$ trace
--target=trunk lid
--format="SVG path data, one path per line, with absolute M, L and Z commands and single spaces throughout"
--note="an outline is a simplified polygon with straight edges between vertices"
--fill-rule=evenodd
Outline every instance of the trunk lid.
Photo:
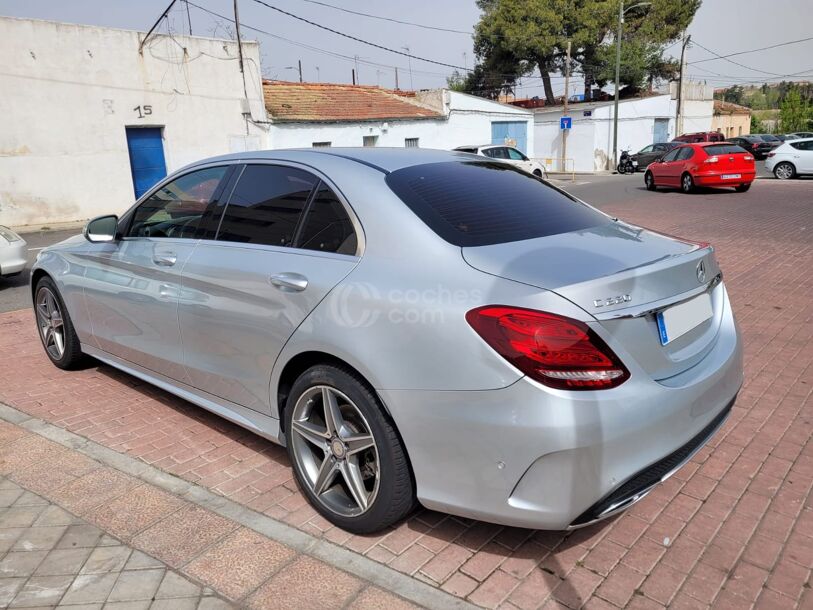
M 711 248 L 616 221 L 584 230 L 528 240 L 486 246 L 462 248 L 463 257 L 472 266 L 484 272 L 555 292 L 579 306 L 595 318 L 611 338 L 613 348 L 623 360 L 625 351 L 654 379 L 669 378 L 694 365 L 713 347 L 721 319 L 723 304 L 723 292 L 716 279 L 720 272 Z M 656 312 L 704 292 L 711 294 L 713 317 L 666 345 L 661 345 L 656 318 Z M 702 261 L 703 275 L 697 270 Z

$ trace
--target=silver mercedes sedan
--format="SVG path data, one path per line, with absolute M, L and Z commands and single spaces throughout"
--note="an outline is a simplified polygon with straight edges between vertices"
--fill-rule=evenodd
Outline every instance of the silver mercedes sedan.
M 513 526 L 552 529 L 577 528 L 627 509 L 690 459 L 726 420 L 742 382 L 741 342 L 713 247 L 637 227 L 606 215 L 540 179 L 504 164 L 465 153 L 427 150 L 335 149 L 247 152 L 200 161 L 167 177 L 122 215 L 96 218 L 82 234 L 42 251 L 32 273 L 32 293 L 40 335 L 48 357 L 60 368 L 74 368 L 90 355 L 287 447 L 296 479 L 313 506 L 332 523 L 356 533 L 375 532 L 403 518 L 416 506 Z

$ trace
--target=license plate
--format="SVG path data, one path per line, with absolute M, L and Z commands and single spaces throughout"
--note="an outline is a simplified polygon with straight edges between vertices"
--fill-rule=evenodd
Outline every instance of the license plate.
M 741 174 L 723 174 L 721 179 L 739 179 L 741 178 Z
M 712 317 L 711 297 L 707 292 L 688 301 L 665 309 L 656 315 L 657 322 L 661 344 L 665 345 L 685 334 Z

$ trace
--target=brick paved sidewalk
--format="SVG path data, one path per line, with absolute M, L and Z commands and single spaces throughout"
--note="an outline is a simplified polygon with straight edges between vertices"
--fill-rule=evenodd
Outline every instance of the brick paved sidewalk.
M 68 374 L 53 367 L 44 355 L 29 310 L 0 315 L 0 401 L 207 489 L 221 496 L 416 580 L 484 607 L 536 608 L 546 604 L 573 607 L 628 607 L 813 608 L 810 578 L 813 565 L 813 278 L 813 214 L 808 183 L 786 184 L 772 192 L 762 180 L 746 196 L 725 194 L 629 193 L 629 201 L 602 208 L 627 220 L 665 232 L 714 243 L 744 338 L 746 381 L 730 419 L 705 449 L 668 481 L 619 518 L 570 534 L 506 528 L 422 510 L 394 528 L 377 536 L 351 536 L 319 517 L 297 490 L 284 450 L 162 391 L 103 365 Z
M 342 608 L 349 604 L 360 609 L 406 610 L 413 605 L 358 578 L 202 507 L 203 501 L 193 502 L 168 492 L 18 426 L 0 420 L 0 494 L 0 607 L 48 607 L 117 608 L 132 610 L 147 608 L 172 610 L 233 608 L 224 598 L 250 609 L 321 609 Z
M 0 607 L 23 608 L 33 607 L 100 608 L 107 601 L 107 608 L 124 607 L 131 609 L 147 608 L 173 610 L 218 610 L 232 608 L 230 604 L 216 596 L 213 591 L 202 587 L 170 569 L 163 563 L 122 543 L 56 505 L 5 478 L 0 476 Z

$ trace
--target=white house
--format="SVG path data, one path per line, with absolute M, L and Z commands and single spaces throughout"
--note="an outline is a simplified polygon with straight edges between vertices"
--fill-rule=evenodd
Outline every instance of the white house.
M 465 144 L 511 143 L 530 155 L 534 145 L 533 114 L 524 109 L 444 89 L 415 92 L 383 89 L 371 86 L 317 83 L 296 83 L 267 80 L 264 85 L 266 107 L 270 122 L 267 147 L 276 149 L 321 146 L 377 146 L 451 149 Z
M 563 131 L 560 126 L 560 118 L 564 115 L 562 106 L 543 107 L 534 110 L 535 147 L 533 155 L 550 169 L 557 170 L 562 169 L 588 172 L 609 169 L 612 161 L 613 151 L 613 132 L 614 106 L 613 101 L 571 103 L 568 114 L 572 121 L 567 135 L 566 160 L 562 165 Z M 652 143 L 669 141 L 675 137 L 675 122 L 677 103 L 673 95 L 663 94 L 646 97 L 620 100 L 618 114 L 618 151 L 628 149 L 634 152 Z M 710 94 L 706 99 L 702 99 L 707 93 L 703 87 L 691 88 L 687 84 L 682 107 L 683 133 L 710 131 L 713 112 L 713 102 Z
M 203 157 L 262 146 L 265 134 L 258 43 L 243 42 L 244 74 L 240 70 L 237 44 L 231 40 L 153 34 L 142 47 L 143 32 L 44 21 L 1 17 L 0 26 L 0 224 L 39 226 L 84 219 L 103 213 L 124 211 L 141 191 L 172 170 Z

